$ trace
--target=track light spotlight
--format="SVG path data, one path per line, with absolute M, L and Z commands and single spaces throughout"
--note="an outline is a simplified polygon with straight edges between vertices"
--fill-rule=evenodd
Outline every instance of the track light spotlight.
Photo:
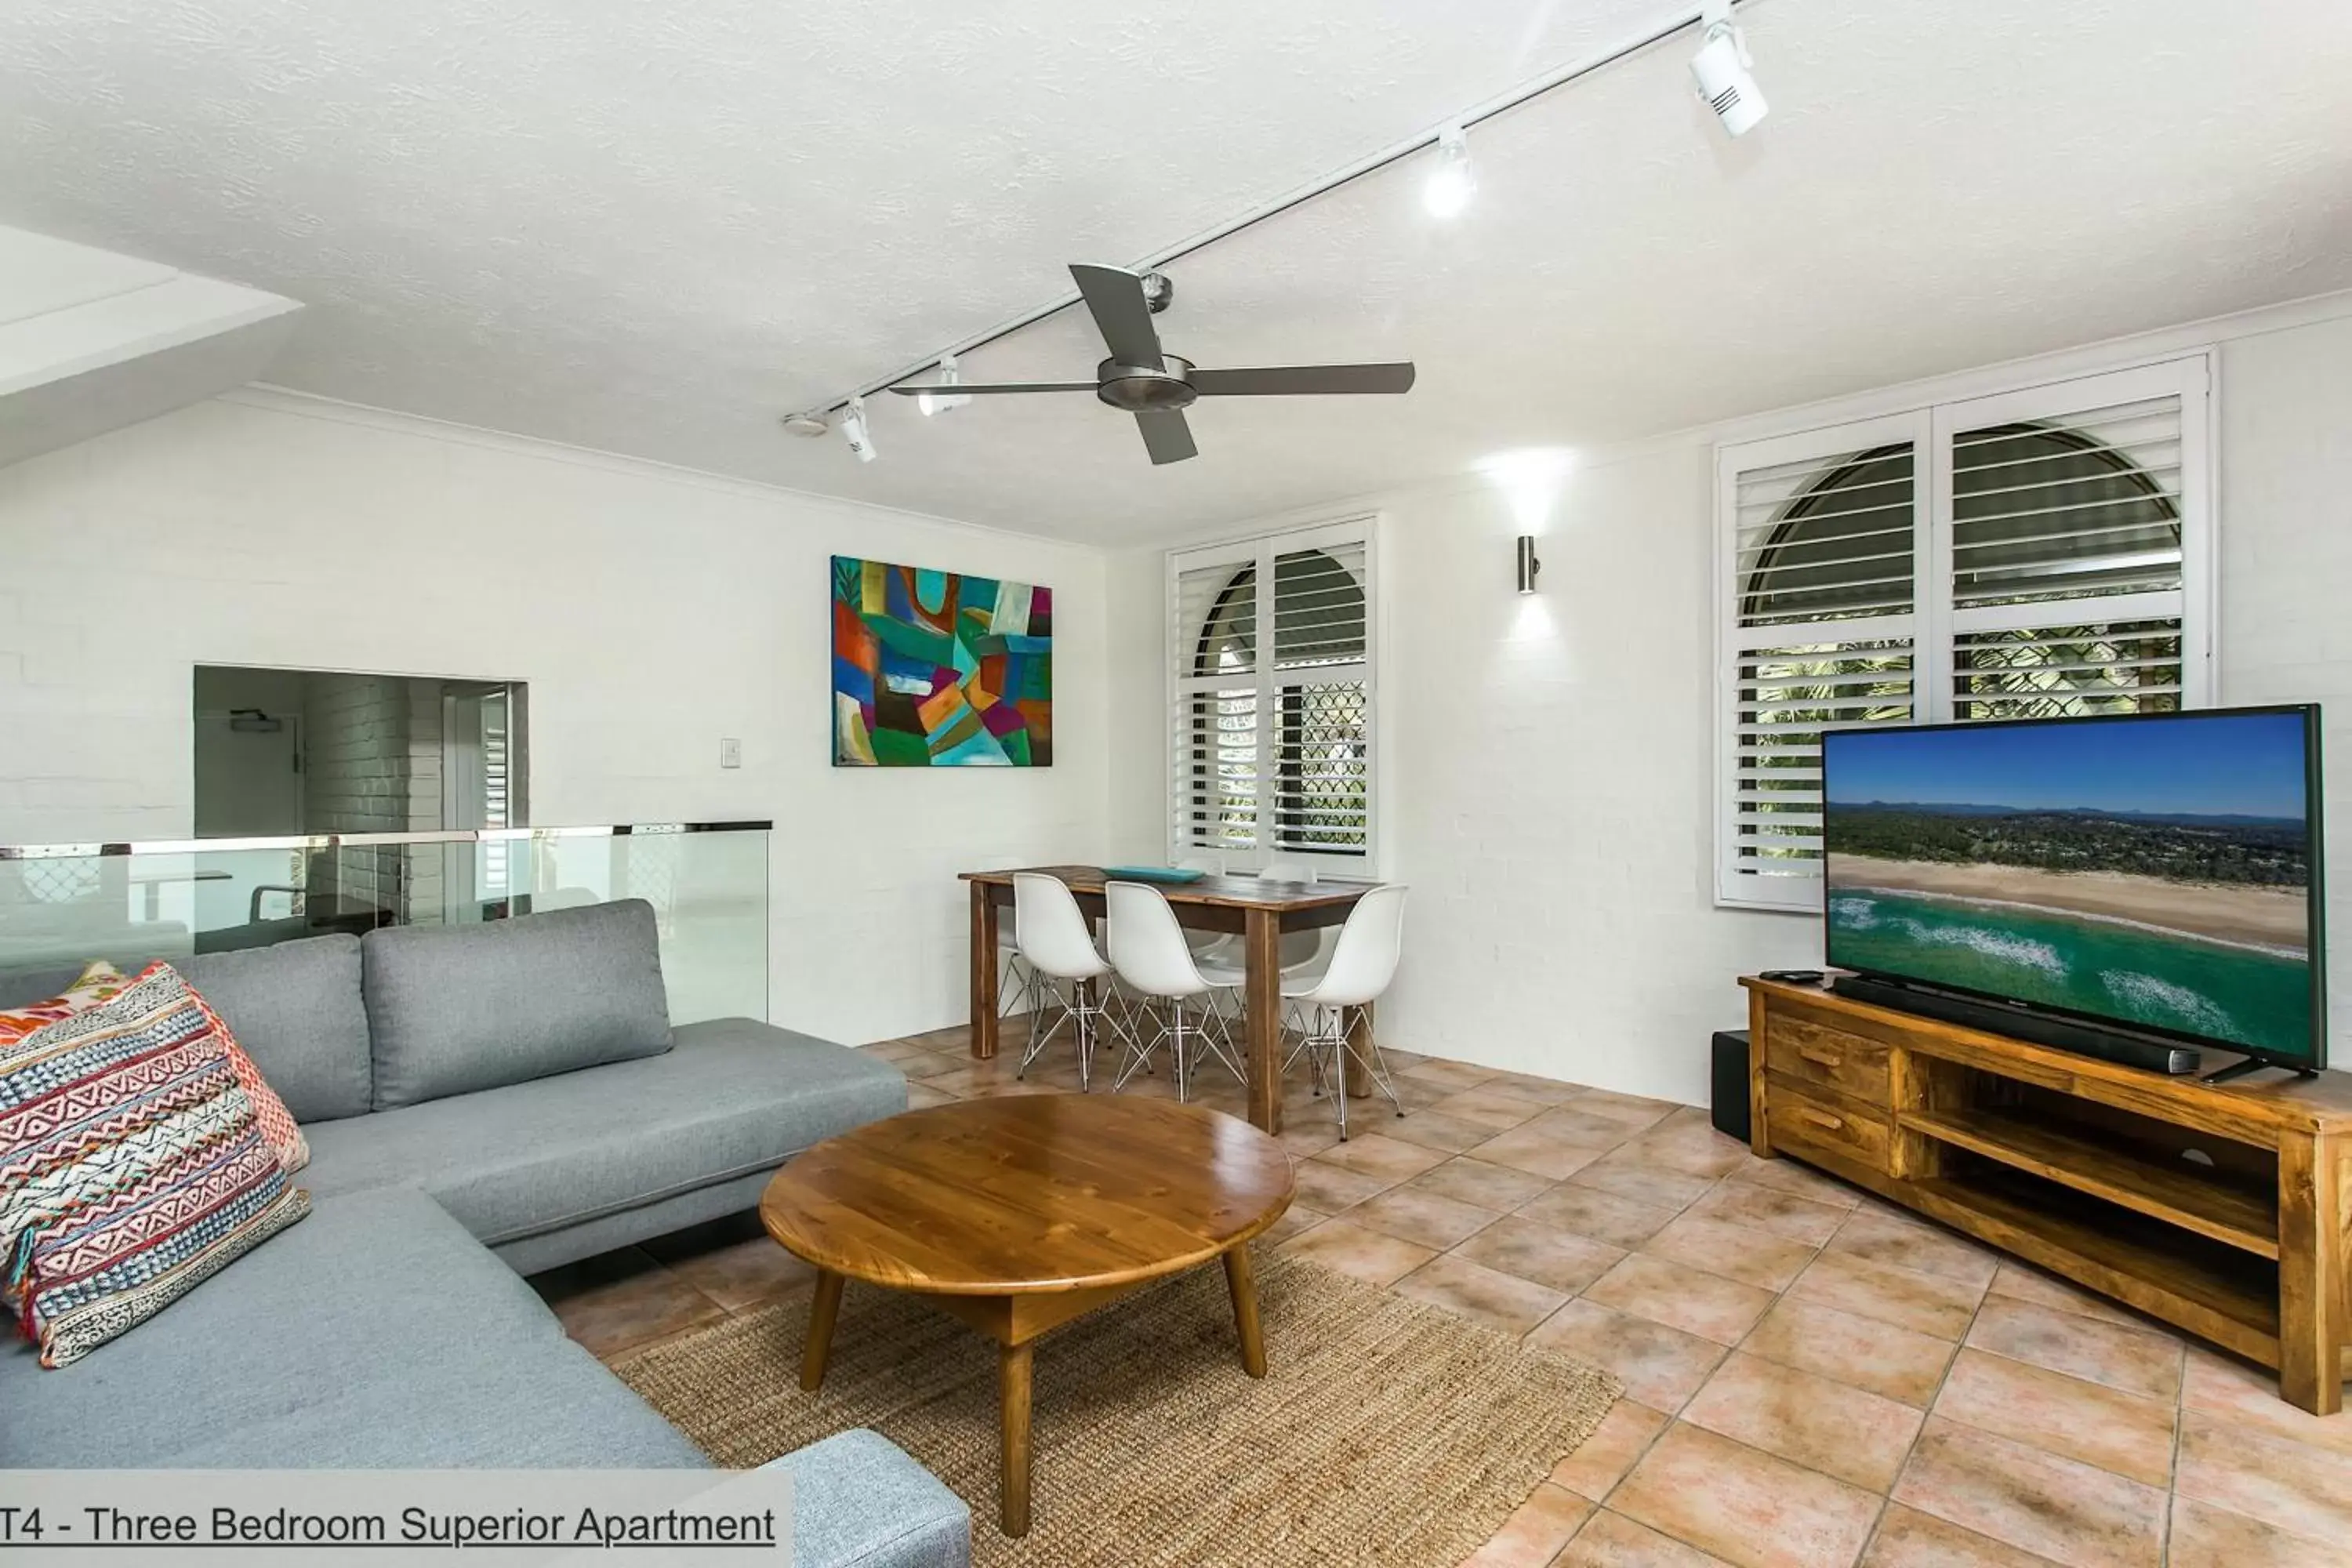
M 1437 143 L 1437 162 L 1428 174 L 1423 195 L 1425 210 L 1433 216 L 1446 220 L 1457 216 L 1468 205 L 1476 189 L 1475 174 L 1463 127 L 1454 124 L 1441 131 Z
M 876 452 L 870 434 L 862 395 L 850 398 L 840 420 L 840 426 L 853 453 L 860 462 L 869 463 L 875 460 Z
M 959 395 L 949 390 L 961 384 L 960 367 L 956 355 L 943 354 L 939 363 L 939 378 L 935 385 L 939 390 L 926 389 L 917 395 L 917 406 L 923 416 L 931 416 L 964 406 L 971 401 L 970 395 Z
M 1769 108 L 1751 71 L 1752 62 L 1742 30 L 1734 20 L 1732 0 L 1706 0 L 1701 15 L 1705 41 L 1690 65 L 1699 98 L 1707 103 L 1733 138 L 1744 135 L 1765 119 Z

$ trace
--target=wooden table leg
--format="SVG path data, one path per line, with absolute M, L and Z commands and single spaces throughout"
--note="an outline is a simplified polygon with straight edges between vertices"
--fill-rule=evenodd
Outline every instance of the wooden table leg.
M 999 933 L 997 908 L 990 886 L 976 881 L 970 884 L 971 898 L 970 1005 L 970 1054 L 976 1058 L 992 1058 L 998 1051 L 999 966 L 998 954 Z
M 1376 1086 L 1372 1072 L 1373 1006 L 1368 1003 L 1352 1008 L 1346 1036 L 1346 1047 L 1350 1055 L 1348 1068 L 1348 1091 L 1350 1098 L 1364 1098 L 1373 1093 Z
M 2281 1254 L 2279 1258 L 2280 1390 L 2284 1400 L 2316 1415 L 2335 1415 L 2343 1405 L 2340 1348 L 2347 1333 L 2342 1243 L 2346 1223 L 2340 1161 L 2347 1157 L 2331 1137 L 2288 1131 L 2281 1136 L 2278 1151 Z
M 1254 1378 L 1265 1377 L 1266 1367 L 1253 1267 L 1246 1242 L 1226 1251 L 1223 1256 L 1245 1373 Z
M 1000 1347 L 1001 1430 L 1000 1530 L 1007 1537 L 1024 1537 L 1030 1528 L 1030 1492 L 1032 1346 L 1027 1342 Z
M 1247 911 L 1244 934 L 1245 965 L 1244 994 L 1249 1121 L 1269 1134 L 1279 1134 L 1282 1125 L 1279 913 L 1275 910 L 1253 907 Z
M 821 1269 L 816 1278 L 800 1383 L 804 1391 L 815 1391 L 822 1384 L 845 1282 L 842 1275 Z

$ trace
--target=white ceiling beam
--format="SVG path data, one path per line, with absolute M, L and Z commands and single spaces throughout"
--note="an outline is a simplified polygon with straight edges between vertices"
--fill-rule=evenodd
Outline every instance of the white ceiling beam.
M 0 228 L 0 299 L 7 301 L 7 319 L 0 321 L 0 465 L 53 450 L 211 396 L 256 379 L 288 336 L 300 305 L 290 299 L 18 229 Z

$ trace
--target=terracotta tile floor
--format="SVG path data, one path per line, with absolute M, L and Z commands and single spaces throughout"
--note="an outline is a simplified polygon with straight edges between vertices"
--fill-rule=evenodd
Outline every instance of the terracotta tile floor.
M 1350 1142 L 1339 1146 L 1328 1103 L 1294 1090 L 1283 1140 L 1299 1162 L 1299 1199 L 1268 1243 L 1616 1371 L 1629 1395 L 1472 1561 L 1485 1568 L 1998 1568 L 2054 1563 L 2073 1568 L 2300 1568 L 2352 1563 L 2352 1415 L 2315 1419 L 2279 1401 L 2264 1375 L 1790 1163 L 1758 1161 L 1690 1108 L 1391 1051 L 1410 1115 L 1397 1120 L 1381 1100 L 1353 1102 Z M 606 1358 L 805 1289 L 809 1274 L 740 1217 L 535 1279 L 575 1340 Z M 957 1028 L 865 1047 L 908 1072 L 916 1106 L 962 1097 L 1076 1089 L 1066 1047 L 1016 1083 L 1013 1054 L 976 1064 Z M 1203 1101 L 1239 1113 L 1239 1086 L 1204 1078 Z M 1169 1093 L 1154 1078 L 1129 1091 Z

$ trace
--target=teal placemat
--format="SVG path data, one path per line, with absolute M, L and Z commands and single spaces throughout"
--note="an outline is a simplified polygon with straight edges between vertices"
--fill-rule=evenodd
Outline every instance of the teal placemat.
M 1206 873 L 1201 869 L 1163 867 L 1129 866 L 1103 867 L 1106 879 L 1114 879 L 1179 884 L 1194 882 L 1202 879 Z

